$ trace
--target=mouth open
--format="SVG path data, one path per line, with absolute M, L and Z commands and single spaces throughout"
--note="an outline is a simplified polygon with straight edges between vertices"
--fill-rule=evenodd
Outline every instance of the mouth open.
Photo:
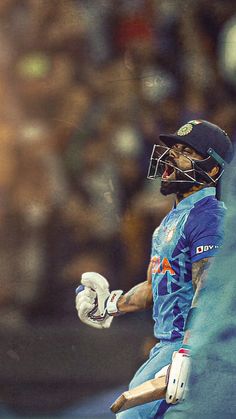
M 166 163 L 165 165 L 165 169 L 162 175 L 162 180 L 171 180 L 175 179 L 175 169 L 172 165 L 171 163 Z

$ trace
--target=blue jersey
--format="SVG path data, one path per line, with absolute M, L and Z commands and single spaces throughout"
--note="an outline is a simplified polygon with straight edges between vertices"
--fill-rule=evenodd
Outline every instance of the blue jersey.
M 223 240 L 223 222 L 225 214 L 225 207 L 223 203 L 215 198 L 215 187 L 205 188 L 191 195 L 184 199 L 174 208 L 169 213 L 163 220 L 159 227 L 153 233 L 151 260 L 152 268 L 153 313 L 154 323 L 154 333 L 157 338 L 171 340 L 182 338 L 184 334 L 184 326 L 191 304 L 194 292 L 192 284 L 192 263 L 204 258 L 215 256 L 221 245 Z

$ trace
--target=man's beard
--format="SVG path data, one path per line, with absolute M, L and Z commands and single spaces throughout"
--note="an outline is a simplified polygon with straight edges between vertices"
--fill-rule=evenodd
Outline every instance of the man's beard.
M 172 194 L 182 195 L 183 194 L 189 191 L 193 187 L 193 183 L 189 182 L 176 182 L 172 181 L 172 182 L 165 181 L 161 181 L 161 185 L 160 190 L 161 194 L 165 196 Z
M 161 183 L 160 192 L 165 196 L 172 194 L 180 195 L 180 196 L 184 194 L 185 193 L 189 192 L 195 183 L 194 181 L 187 181 L 185 175 L 179 171 L 176 172 L 176 177 L 177 183 L 173 180 L 170 182 L 162 180 Z M 182 180 L 181 181 L 181 182 L 178 181 Z

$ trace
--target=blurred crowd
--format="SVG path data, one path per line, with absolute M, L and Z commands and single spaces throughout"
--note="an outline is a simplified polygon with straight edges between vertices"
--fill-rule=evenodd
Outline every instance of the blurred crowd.
M 172 206 L 172 199 L 160 195 L 158 182 L 147 181 L 146 176 L 152 145 L 157 143 L 159 132 L 174 132 L 177 127 L 189 120 L 203 118 L 220 125 L 236 142 L 236 72 L 229 71 L 226 50 L 231 41 L 227 39 L 229 23 L 235 28 L 235 4 L 230 0 L 206 2 L 201 0 L 85 0 L 0 0 L 0 195 L 0 325 L 10 327 L 49 322 L 76 321 L 74 306 L 74 290 L 83 271 L 97 271 L 109 278 L 112 288 L 128 289 L 144 279 L 149 257 L 151 236 L 153 230 Z

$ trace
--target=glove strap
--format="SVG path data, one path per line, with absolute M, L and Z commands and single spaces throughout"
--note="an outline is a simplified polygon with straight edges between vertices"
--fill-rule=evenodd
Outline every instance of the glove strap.
M 121 296 L 123 293 L 123 291 L 121 290 L 116 290 L 111 292 L 106 303 L 106 310 L 108 314 L 112 316 L 116 316 L 121 314 L 118 309 L 117 306 L 118 301 Z

